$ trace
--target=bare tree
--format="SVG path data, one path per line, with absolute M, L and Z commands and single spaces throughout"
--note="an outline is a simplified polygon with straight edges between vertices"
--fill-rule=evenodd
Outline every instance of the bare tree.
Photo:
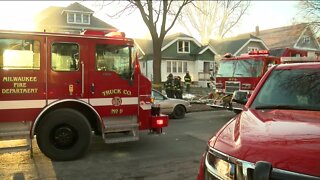
M 179 0 L 181 1 L 167 0 L 156 1 L 148 0 L 144 1 L 138 0 L 128 0 L 124 8 L 110 16 L 120 16 L 125 13 L 129 14 L 133 12 L 137 9 L 140 13 L 142 18 L 149 30 L 153 43 L 153 71 L 154 75 L 153 82 L 155 88 L 160 89 L 161 77 L 161 60 L 162 58 L 161 49 L 164 38 L 168 32 L 172 29 L 183 8 L 188 4 L 192 2 L 192 0 Z
M 187 29 L 190 35 L 195 31 L 199 33 L 202 43 L 206 44 L 212 35 L 218 38 L 223 38 L 234 27 L 238 24 L 250 5 L 250 1 L 216 0 L 218 1 L 197 1 L 185 7 L 182 13 L 184 18 L 179 18 L 179 23 L 183 25 Z
M 302 14 L 303 18 L 308 21 L 313 28 L 316 34 L 319 34 L 320 32 L 320 1 L 318 0 L 310 1 L 312 0 L 301 0 L 299 3 L 300 14 Z

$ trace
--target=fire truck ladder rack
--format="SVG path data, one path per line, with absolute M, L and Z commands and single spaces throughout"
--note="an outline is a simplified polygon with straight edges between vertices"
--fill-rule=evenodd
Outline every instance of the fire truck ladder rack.
M 0 123 L 0 138 L 1 144 L 0 149 L 0 153 L 17 152 L 30 150 L 30 155 L 31 159 L 33 154 L 32 149 L 32 140 L 30 136 L 31 122 L 27 122 L 23 121 L 24 122 L 12 122 Z M 6 145 L 5 147 L 3 146 Z
M 139 136 L 138 131 L 139 125 L 137 122 L 137 117 L 135 116 L 119 116 L 115 117 L 111 117 L 105 118 L 103 120 L 105 127 L 105 128 L 102 135 L 105 143 L 119 143 L 124 142 L 135 141 L 139 140 Z

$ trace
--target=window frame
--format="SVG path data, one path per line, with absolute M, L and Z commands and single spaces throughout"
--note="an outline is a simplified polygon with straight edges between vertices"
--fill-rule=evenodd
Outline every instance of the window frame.
M 29 38 L 30 39 L 20 38 L 1 38 L 1 39 L 5 40 L 9 40 L 26 41 L 33 41 L 33 47 L 32 54 L 33 52 L 32 58 L 32 62 L 34 66 L 35 64 L 35 56 L 34 47 L 35 42 L 38 42 L 39 59 L 38 66 L 36 67 L 28 68 L 20 66 L 9 67 L 5 67 L 4 64 L 4 51 L 2 56 L 3 58 L 3 63 L 1 68 L 0 66 L 0 70 L 29 70 L 36 71 L 40 70 L 41 66 L 41 52 L 42 48 L 41 45 L 41 41 L 37 39 L 33 39 Z
M 177 43 L 177 53 L 190 53 L 190 41 L 188 40 L 178 40 Z M 181 44 L 182 47 L 180 49 L 180 42 Z M 186 52 L 186 48 L 187 46 L 188 50 Z M 182 51 L 179 50 L 182 49 Z
M 90 25 L 91 18 L 89 13 L 85 13 L 73 12 L 68 12 L 67 15 L 67 23 L 70 24 L 83 24 Z M 77 22 L 77 15 L 81 15 L 81 21 L 79 22 Z M 88 18 L 88 22 L 84 22 L 84 16 L 87 16 Z M 73 21 L 69 21 L 69 17 L 72 17 L 73 15 Z
M 55 72 L 75 72 L 80 71 L 80 64 L 78 65 L 77 69 L 73 70 L 56 70 L 52 68 L 53 59 L 52 58 L 52 46 L 55 44 L 73 44 L 78 46 L 78 52 L 79 58 L 78 56 L 79 62 L 80 63 L 80 45 L 79 43 L 71 42 L 52 42 L 50 51 L 50 61 L 51 59 L 50 66 L 51 70 Z
M 303 36 L 303 43 L 305 43 L 309 44 L 311 41 L 311 37 L 309 36 Z
M 167 73 L 186 73 L 188 70 L 188 63 L 187 61 L 175 60 L 168 60 L 166 61 L 167 65 Z M 181 68 L 182 72 L 179 71 L 179 64 L 183 65 L 182 66 Z M 176 63 L 175 70 L 176 68 L 175 72 L 174 69 L 173 64 Z

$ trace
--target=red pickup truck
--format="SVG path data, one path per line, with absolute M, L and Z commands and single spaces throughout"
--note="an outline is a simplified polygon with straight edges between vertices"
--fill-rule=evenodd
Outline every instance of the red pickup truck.
M 206 151 L 203 155 L 198 175 L 198 180 L 209 179 L 292 179 L 320 179 L 320 63 L 297 63 L 293 64 L 284 64 L 273 66 L 262 78 L 248 100 L 235 92 L 234 101 L 245 104 L 242 112 L 234 117 L 211 138 L 208 142 Z

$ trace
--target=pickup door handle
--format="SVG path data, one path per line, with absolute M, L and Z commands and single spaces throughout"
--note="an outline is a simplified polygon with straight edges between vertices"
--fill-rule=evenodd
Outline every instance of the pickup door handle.
M 94 94 L 95 90 L 95 86 L 93 82 L 91 85 L 91 89 L 90 87 L 91 91 L 91 93 Z

